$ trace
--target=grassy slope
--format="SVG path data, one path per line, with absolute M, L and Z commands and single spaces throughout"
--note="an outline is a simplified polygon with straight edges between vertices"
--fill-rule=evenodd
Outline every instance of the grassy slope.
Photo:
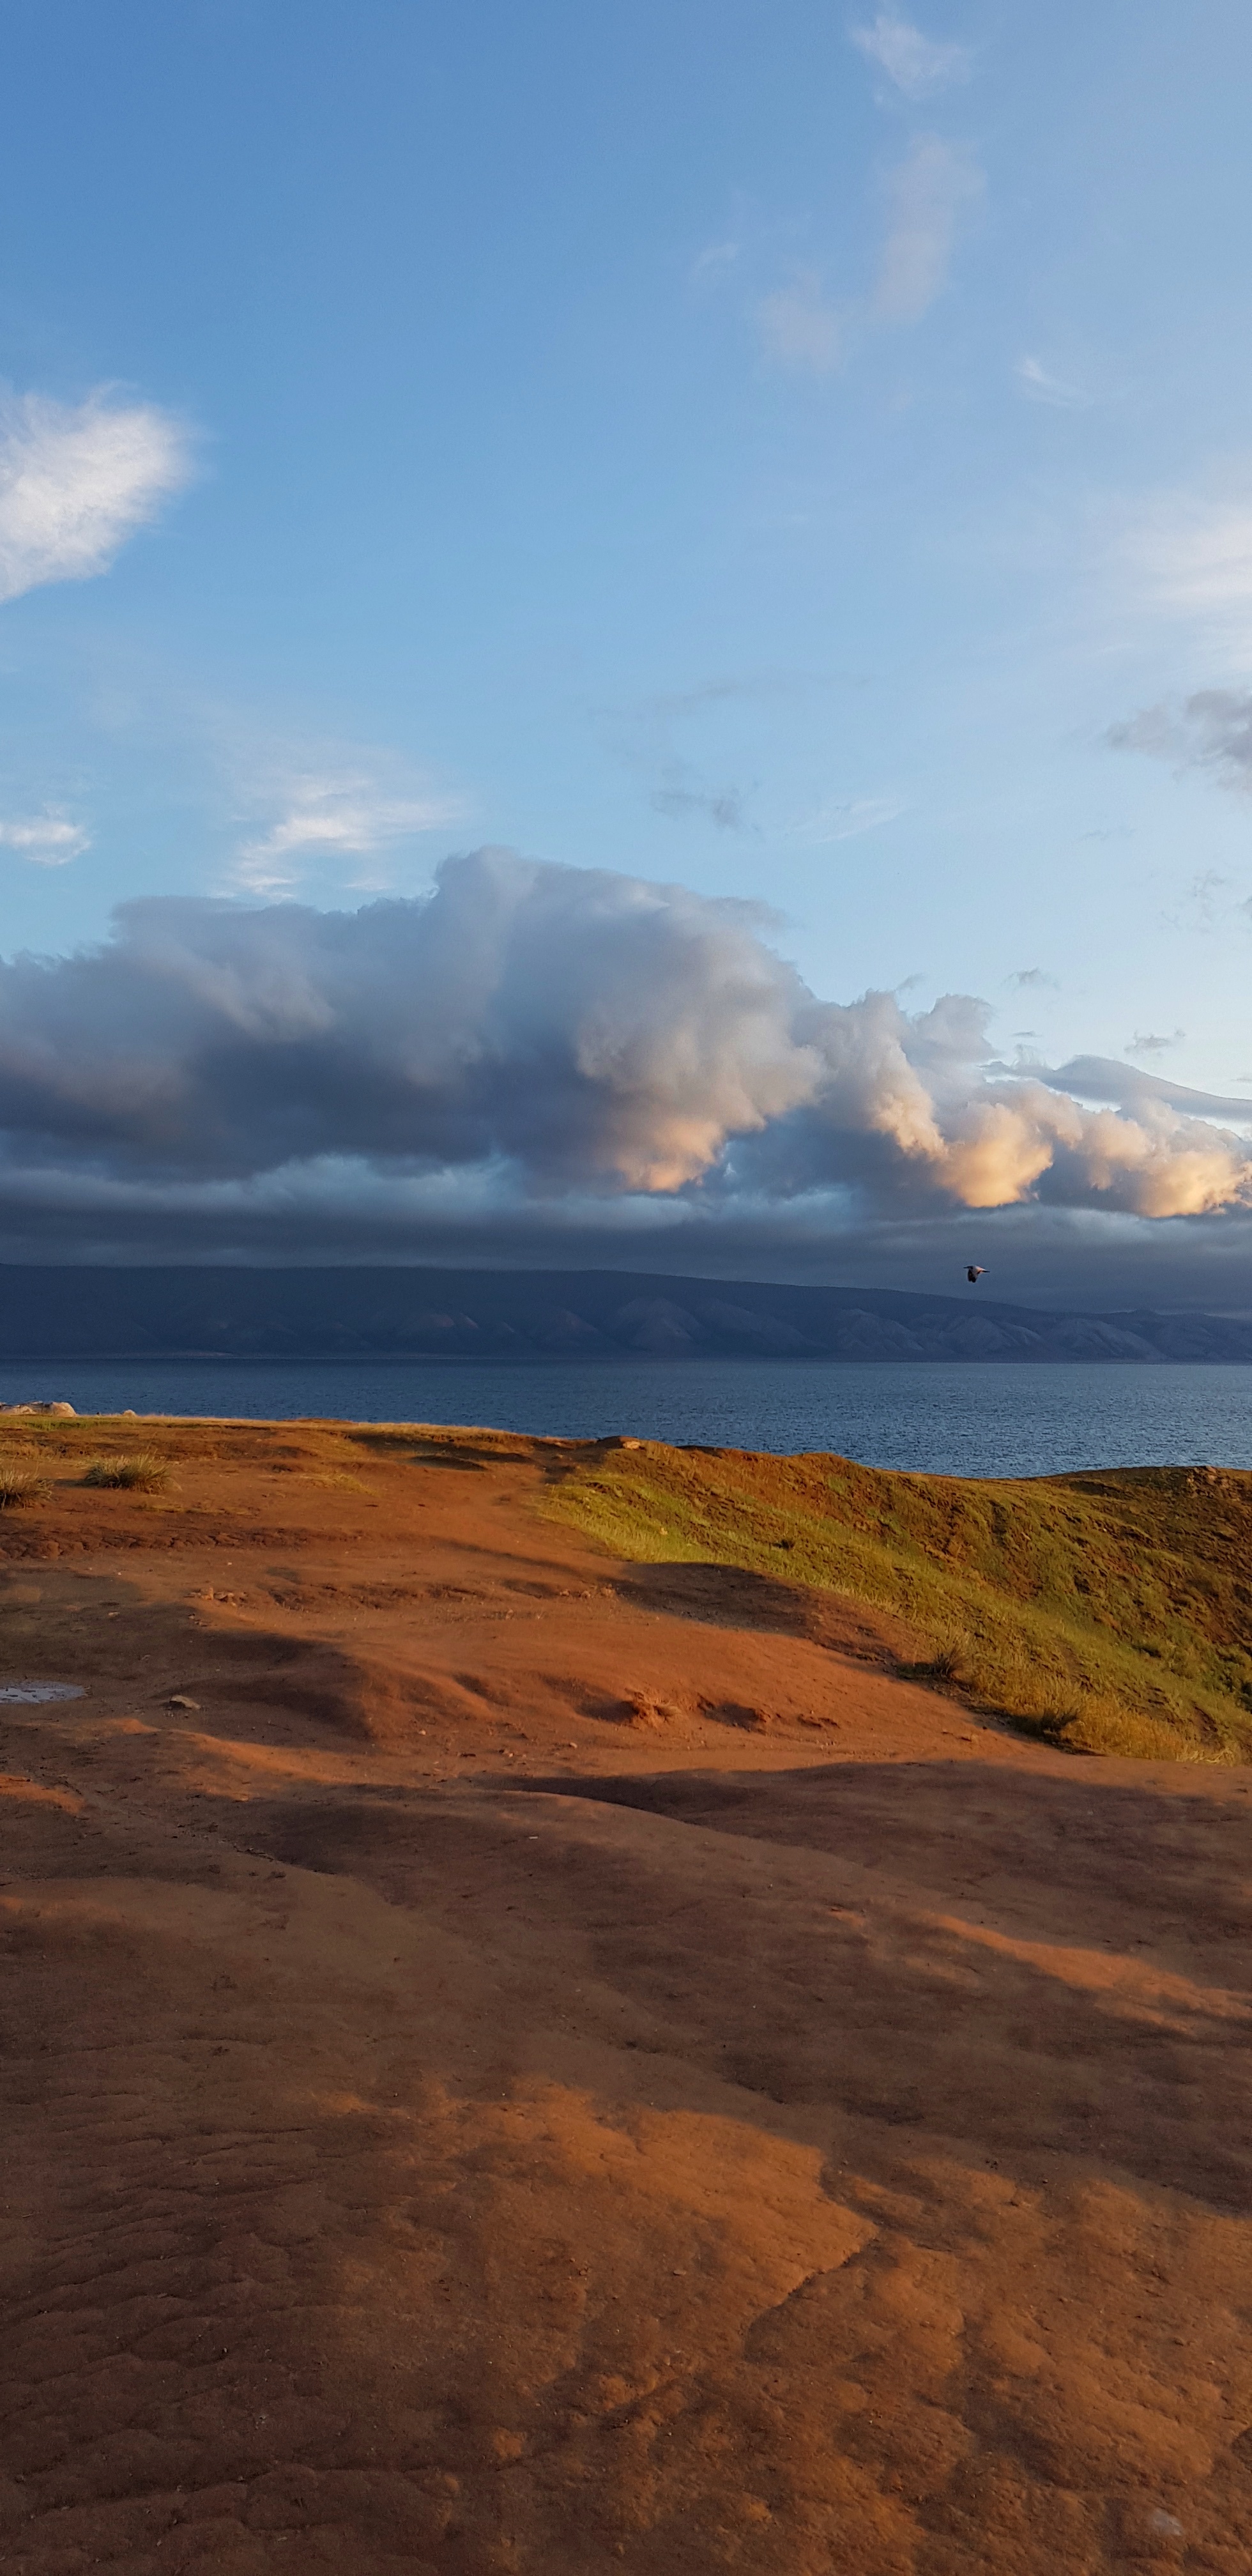
M 1016 1481 L 974 1481 L 874 1471 L 826 1454 L 782 1459 L 749 1453 L 669 1449 L 650 1442 L 633 1451 L 601 1451 L 576 1466 L 548 1505 L 623 1557 L 716 1562 L 848 1593 L 904 1616 L 919 1638 L 916 1672 L 1079 1749 L 1226 1762 L 1252 1759 L 1252 1476 L 1201 1469 L 1140 1469 Z

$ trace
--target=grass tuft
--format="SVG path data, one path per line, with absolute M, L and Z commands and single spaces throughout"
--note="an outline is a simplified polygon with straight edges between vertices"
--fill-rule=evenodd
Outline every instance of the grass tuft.
M 158 1490 L 168 1482 L 169 1469 L 166 1463 L 150 1453 L 137 1452 L 126 1455 L 98 1457 L 89 1464 L 81 1480 L 85 1486 L 148 1491 Z
M 1023 1480 L 970 1480 L 878 1471 L 826 1454 L 787 1457 L 648 1447 L 576 1464 L 544 1505 L 625 1558 L 733 1565 L 778 1581 L 839 1590 L 902 1618 L 916 1643 L 901 1673 L 1075 1750 L 1211 1762 L 1252 1761 L 1252 1476 L 1204 1469 L 1136 1469 Z
M 7 1466 L 0 1468 L 0 1510 L 26 1507 L 36 1504 L 45 1498 L 47 1487 L 38 1475 L 29 1470 Z

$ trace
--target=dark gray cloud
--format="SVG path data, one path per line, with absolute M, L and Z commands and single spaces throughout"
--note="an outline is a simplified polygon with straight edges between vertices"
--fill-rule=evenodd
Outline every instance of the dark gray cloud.
M 1161 1056 L 1185 1041 L 1187 1032 L 1179 1026 L 1171 1033 L 1156 1033 L 1136 1030 L 1126 1050 L 1129 1055 Z
M 795 974 L 764 945 L 753 909 L 609 874 L 530 864 L 505 851 L 482 851 L 446 864 L 431 899 L 380 901 L 353 913 L 321 913 L 294 903 L 254 909 L 200 900 L 151 900 L 123 906 L 109 944 L 64 960 L 20 959 L 0 970 L 0 1126 L 23 1147 L 115 1172 L 174 1177 L 252 1175 L 331 1154 L 458 1168 L 504 1159 L 536 1187 L 672 1190 L 710 1167 L 728 1135 L 770 1122 L 814 1091 L 818 1061 L 795 1032 L 811 999 Z
M 984 1004 L 957 994 L 912 1015 L 888 992 L 823 1003 L 768 943 L 760 910 L 610 873 L 543 865 L 490 849 L 447 862 L 430 897 L 323 914 L 305 906 L 150 900 L 122 908 L 112 940 L 63 960 L 20 958 L 0 968 L 0 1197 L 12 1251 L 54 1246 L 97 1255 L 138 1243 L 184 1259 L 210 1251 L 445 1258 L 624 1259 L 716 1267 L 777 1258 L 828 1259 L 834 1243 L 967 1239 L 1003 1211 L 1027 1221 L 1199 1219 L 1252 1202 L 1247 1103 L 1196 1093 L 1132 1067 L 1084 1057 L 1054 1071 L 1000 1067 L 989 1055 Z
M 649 799 L 653 809 L 676 821 L 702 816 L 719 829 L 740 832 L 748 828 L 745 792 L 732 784 L 718 789 L 700 783 L 697 775 L 687 764 L 671 764 Z
M 1110 728 L 1106 738 L 1113 748 L 1129 749 L 1172 760 L 1179 766 L 1210 770 L 1224 786 L 1245 792 L 1252 790 L 1252 692 L 1210 689 L 1194 693 L 1178 706 L 1160 704 Z
M 654 692 L 630 705 L 606 713 L 607 736 L 616 752 L 644 785 L 651 808 L 677 823 L 711 823 L 716 829 L 735 832 L 758 830 L 749 810 L 755 788 L 732 775 L 742 759 L 745 725 L 751 733 L 753 710 L 792 706 L 833 687 L 832 681 L 801 673 L 767 670 L 738 676 L 725 676 L 682 690 Z
M 237 1194 L 214 1205 L 206 1193 L 100 1194 L 93 1206 L 76 1189 L 56 1203 L 44 1187 L 4 1197 L 6 1261 L 137 1261 L 163 1263 L 445 1263 L 507 1268 L 608 1268 L 721 1279 L 836 1281 L 849 1285 L 951 1291 L 970 1259 L 992 1263 L 997 1297 L 1031 1306 L 1191 1308 L 1242 1314 L 1252 1312 L 1252 1217 L 1237 1212 L 1163 1221 L 1091 1213 L 1034 1203 L 991 1211 L 875 1212 L 832 1192 L 785 1202 L 727 1204 L 713 1218 L 685 1199 L 668 1207 L 660 1225 L 610 1227 L 603 1208 L 577 1202 L 406 1206 L 395 1189 L 372 1198 L 344 1173 L 341 1187 Z

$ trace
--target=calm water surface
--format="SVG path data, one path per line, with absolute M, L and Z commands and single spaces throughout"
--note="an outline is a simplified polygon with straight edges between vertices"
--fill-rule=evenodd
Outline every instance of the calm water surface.
M 1210 1463 L 1252 1469 L 1252 1366 L 790 1362 L 738 1359 L 507 1363 L 381 1359 L 294 1361 L 267 1359 L 0 1362 L 0 1402 L 63 1397 L 80 1411 L 423 1422 L 588 1437 L 623 1431 L 676 1443 L 696 1442 L 774 1451 L 832 1450 L 871 1465 L 975 1476 L 1029 1475 L 1116 1464 Z

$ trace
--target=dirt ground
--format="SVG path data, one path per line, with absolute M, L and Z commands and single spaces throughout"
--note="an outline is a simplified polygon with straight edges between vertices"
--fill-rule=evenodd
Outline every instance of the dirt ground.
M 1056 1755 L 894 1675 L 899 1636 L 850 1603 L 714 1568 L 617 1565 L 540 1509 L 571 1453 L 561 1444 L 325 1434 L 303 1426 L 142 1426 L 177 1480 L 163 1495 L 89 1490 L 67 1472 L 39 1508 L 0 1515 L 0 1684 L 74 1683 L 82 1698 L 0 1705 L 4 2181 L 0 2219 L 0 2564 L 9 2576 L 348 2571 L 350 2576 L 1038 2576 L 1153 2567 L 1245 2576 L 1252 2565 L 1251 1774 Z

